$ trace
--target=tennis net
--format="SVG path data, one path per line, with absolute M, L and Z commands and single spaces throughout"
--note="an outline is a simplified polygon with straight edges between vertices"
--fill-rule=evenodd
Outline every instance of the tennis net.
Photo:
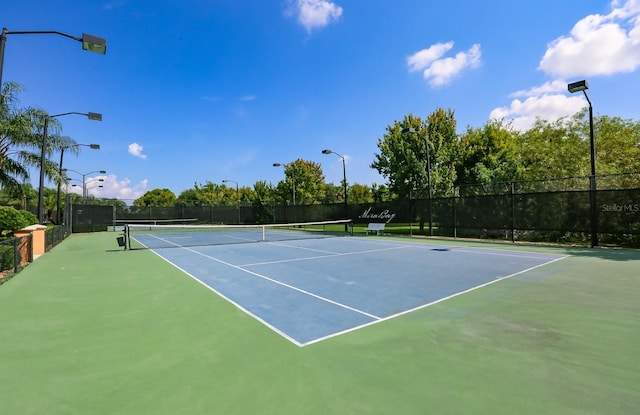
M 270 242 L 316 238 L 325 238 L 352 235 L 353 231 L 351 224 L 351 220 L 337 220 L 331 221 L 279 224 L 247 225 L 206 225 L 184 224 L 147 224 L 131 223 L 124 226 L 128 249 L 153 249 L 198 246 L 233 244 L 257 242 Z

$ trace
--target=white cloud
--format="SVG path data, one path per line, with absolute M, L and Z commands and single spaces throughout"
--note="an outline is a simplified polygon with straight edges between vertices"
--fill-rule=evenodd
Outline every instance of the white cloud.
M 134 142 L 128 146 L 128 152 L 132 155 L 136 157 L 138 157 L 142 159 L 146 159 L 147 157 L 146 155 L 142 153 L 143 149 L 143 146 L 139 145 L 140 144 Z
M 433 45 L 426 49 L 424 49 L 407 58 L 407 62 L 410 72 L 419 71 L 429 67 L 432 63 L 438 59 L 454 46 L 454 42 L 452 41 L 445 43 L 438 43 Z
M 502 119 L 512 123 L 513 127 L 520 130 L 525 130 L 533 126 L 536 117 L 552 121 L 565 116 L 570 116 L 589 105 L 582 94 L 570 95 L 567 91 L 567 79 L 573 80 L 589 76 L 603 76 L 633 71 L 640 68 L 640 0 L 615 0 L 611 2 L 612 11 L 606 15 L 590 15 L 577 22 L 568 35 L 559 37 L 550 43 L 540 63 L 538 68 L 556 79 L 534 87 L 511 94 L 513 101 L 507 106 L 497 108 L 491 111 L 490 119 Z
M 291 16 L 295 15 L 299 23 L 310 33 L 312 29 L 324 27 L 337 20 L 341 17 L 343 10 L 340 6 L 329 0 L 289 0 L 289 6 L 286 11 L 287 15 Z
M 119 199 L 129 203 L 142 196 L 147 190 L 148 182 L 146 179 L 136 184 L 132 184 L 129 179 L 118 180 L 117 175 L 101 175 L 93 177 L 88 177 L 85 182 L 87 187 L 87 192 L 89 196 L 93 196 L 99 198 Z M 82 195 L 82 186 L 69 186 L 67 190 L 71 193 Z
M 488 118 L 509 121 L 515 129 L 524 131 L 530 128 L 534 125 L 536 118 L 553 121 L 565 116 L 571 116 L 583 108 L 588 105 L 586 101 L 582 95 L 566 95 L 567 82 L 561 80 L 557 80 L 526 90 L 519 91 L 511 95 L 514 97 L 521 97 L 513 100 L 509 106 L 501 107 L 494 109 Z
M 611 3 L 612 11 L 607 15 L 589 15 L 576 23 L 569 34 L 553 40 L 549 45 L 539 65 L 539 69 L 550 75 L 564 77 L 606 75 L 635 71 L 640 67 L 640 0 L 619 1 L 615 0 Z
M 445 53 L 453 48 L 454 42 L 451 41 L 446 43 L 441 43 L 435 44 L 428 48 L 419 51 L 407 58 L 407 63 L 410 72 L 423 71 L 423 77 L 429 82 L 430 86 L 435 87 L 442 86 L 448 84 L 465 69 L 478 67 L 481 63 L 481 48 L 479 44 L 475 44 L 469 49 L 463 52 L 459 52 L 453 57 L 444 57 Z

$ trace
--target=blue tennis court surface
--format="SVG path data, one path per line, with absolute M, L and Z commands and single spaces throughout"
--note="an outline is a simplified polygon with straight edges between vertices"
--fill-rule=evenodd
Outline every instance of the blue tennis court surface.
M 316 239 L 190 247 L 158 248 L 153 251 L 198 281 L 299 346 L 306 345 L 403 314 L 555 261 L 564 258 L 559 255 L 465 247 L 450 247 L 369 237 L 344 237 L 338 238 Z

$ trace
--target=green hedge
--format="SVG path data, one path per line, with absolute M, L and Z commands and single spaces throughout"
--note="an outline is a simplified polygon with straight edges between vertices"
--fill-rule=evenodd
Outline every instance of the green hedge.
M 15 208 L 6 206 L 0 206 L 0 237 L 7 237 L 12 235 L 14 231 L 38 223 L 38 220 L 35 215 L 27 211 L 21 210 L 16 210 Z

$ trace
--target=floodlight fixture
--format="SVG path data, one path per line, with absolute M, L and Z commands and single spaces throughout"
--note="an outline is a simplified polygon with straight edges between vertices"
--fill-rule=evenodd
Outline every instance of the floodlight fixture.
M 568 84 L 568 92 L 573 93 L 587 90 L 589 87 L 588 82 L 585 80 L 575 82 L 571 83 Z

